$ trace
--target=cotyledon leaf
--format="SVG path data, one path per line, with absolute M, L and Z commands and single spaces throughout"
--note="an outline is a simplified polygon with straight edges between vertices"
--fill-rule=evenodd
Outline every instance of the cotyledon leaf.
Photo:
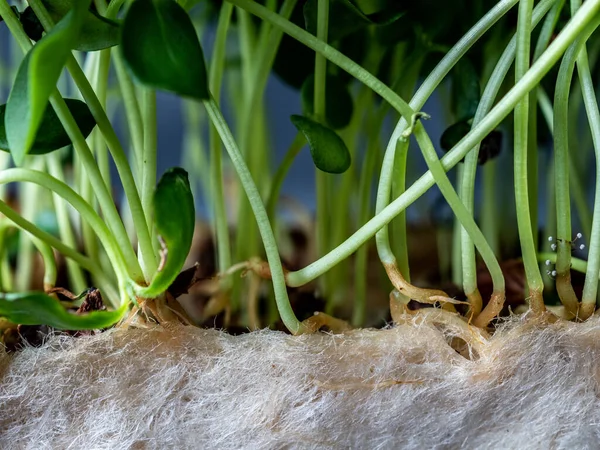
M 171 0 L 135 0 L 130 6 L 123 23 L 120 47 L 125 61 L 130 71 L 139 82 L 153 88 L 160 89 L 201 100 L 209 98 L 206 69 L 202 50 L 193 24 L 188 14 L 179 4 Z
M 46 108 L 29 154 L 34 155 L 46 154 L 64 147 L 72 143 L 54 110 L 51 106 Z M 81 132 L 86 138 L 91 132 L 96 124 L 95 120 L 87 104 L 77 99 L 64 99 Z M 6 134 L 5 120 L 6 105 L 0 105 L 0 150 L 5 151 L 10 151 L 10 146 Z
M 80 31 L 73 48 L 80 51 L 95 51 L 111 47 L 117 45 L 119 41 L 120 23 L 116 21 L 107 19 L 99 14 L 95 11 L 90 9 L 85 14 Z M 41 32 L 43 28 L 32 9 L 28 6 L 20 16 L 20 20 L 23 25 L 25 30 L 30 38 L 37 41 L 41 38 Z M 73 7 L 76 0 L 42 0 L 42 2 L 55 23 L 60 21 Z
M 95 311 L 84 314 L 75 314 L 66 310 L 58 300 L 42 292 L 25 292 L 23 293 L 0 293 L 0 317 L 4 317 L 16 324 L 29 325 L 47 325 L 57 329 L 68 330 L 100 329 L 112 326 L 122 318 L 128 309 L 128 305 L 124 304 L 118 310 L 108 311 Z
M 27 53 L 20 65 L 12 88 L 7 103 L 4 121 L 9 145 L 15 164 L 20 165 L 33 146 L 38 129 L 42 121 L 50 96 L 55 89 L 57 82 L 76 39 L 89 4 L 88 0 L 80 0 L 75 2 L 73 9 L 67 13 L 63 19 Z
M 161 255 L 161 262 L 157 272 L 148 287 L 137 290 L 137 295 L 146 298 L 153 298 L 165 292 L 177 277 L 181 271 L 191 247 L 195 224 L 195 209 L 193 197 L 188 179 L 187 171 L 176 167 L 168 170 L 161 178 L 158 184 L 153 197 L 154 216 L 154 223 L 162 246 Z
M 316 167 L 322 171 L 337 174 L 345 172 L 351 166 L 351 157 L 347 147 L 344 142 L 337 133 L 326 126 L 316 121 L 300 115 L 292 115 L 291 120 L 295 127 L 304 134 L 308 142 L 312 158 Z

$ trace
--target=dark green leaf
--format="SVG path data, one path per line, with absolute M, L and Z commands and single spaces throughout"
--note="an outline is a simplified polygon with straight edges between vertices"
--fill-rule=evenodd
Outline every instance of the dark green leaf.
M 478 164 L 482 165 L 488 161 L 498 156 L 501 151 L 502 145 L 502 133 L 497 130 L 492 130 L 481 142 L 478 154 Z M 440 145 L 445 152 L 449 151 L 471 130 L 470 119 L 453 124 L 444 131 L 440 139 Z
M 46 108 L 29 154 L 35 155 L 46 154 L 71 144 L 71 141 L 54 110 L 51 106 Z M 64 99 L 81 132 L 86 137 L 90 134 L 96 124 L 94 117 L 86 104 L 80 100 L 72 99 Z M 6 137 L 5 119 L 6 105 L 0 105 L 0 150 L 5 151 L 10 151 L 10 146 Z
M 442 149 L 446 152 L 450 151 L 471 129 L 471 125 L 470 125 L 468 120 L 463 120 L 452 125 L 445 130 L 442 135 L 440 139 L 440 145 Z
M 453 109 L 457 120 L 463 120 L 474 116 L 480 100 L 480 91 L 479 76 L 473 64 L 467 59 L 462 58 L 452 71 L 452 97 Z
M 309 144 L 312 158 L 314 163 L 317 168 L 325 172 L 332 173 L 343 173 L 351 166 L 351 156 L 343 140 L 331 129 L 311 119 L 298 115 L 292 115 L 291 120 L 297 129 L 304 134 Z
M 349 123 L 352 117 L 353 111 L 353 100 L 350 92 L 346 84 L 339 77 L 329 74 L 326 78 L 326 121 L 329 126 L 334 129 L 340 129 L 346 127 Z M 310 76 L 303 85 L 301 92 L 302 106 L 304 114 L 308 116 L 312 115 L 314 111 L 314 76 Z
M 17 165 L 21 165 L 25 156 L 29 153 L 34 143 L 37 131 L 43 119 L 49 98 L 53 91 L 78 34 L 89 3 L 84 0 L 75 3 L 75 7 L 43 38 L 30 50 L 20 65 L 6 106 L 5 125 L 7 132 L 7 136 L 13 159 Z
M 89 10 L 85 15 L 78 37 L 73 45 L 73 49 L 81 51 L 95 51 L 111 47 L 117 45 L 119 41 L 120 23 L 105 18 L 101 16 L 95 11 Z M 43 27 L 32 9 L 28 6 L 21 15 L 20 20 L 26 33 L 32 40 L 37 41 L 42 38 Z M 73 8 L 74 0 L 43 0 L 43 3 L 55 23 L 59 21 Z
M 288 35 L 284 34 L 280 43 L 273 66 L 274 71 L 282 81 L 299 90 L 307 77 L 314 73 L 315 55 L 314 51 L 307 47 Z M 304 22 L 303 9 L 298 2 L 290 18 L 291 22 L 300 27 L 304 27 Z
M 195 224 L 195 211 L 194 202 L 186 171 L 177 167 L 168 170 L 159 181 L 153 198 L 154 214 L 154 222 L 162 245 L 161 263 L 158 271 L 152 280 L 149 286 L 141 290 L 139 294 L 144 297 L 153 298 L 165 292 L 177 277 L 181 271 L 191 247 Z
M 44 31 L 44 28 L 31 7 L 27 7 L 20 15 L 19 18 L 24 30 L 29 38 L 36 42 L 41 39 Z
M 129 8 L 122 27 L 121 48 L 125 61 L 133 75 L 143 84 L 201 100 L 209 98 L 206 69 L 202 50 L 194 27 L 190 18 L 184 9 L 172 0 L 135 0 Z
M 41 292 L 28 292 L 24 293 L 0 293 L 0 315 L 17 324 L 28 325 L 47 325 L 57 329 L 68 330 L 99 329 L 106 328 L 113 325 L 121 319 L 127 310 L 127 304 L 114 311 L 96 311 L 85 314 L 77 315 L 66 310 L 57 299 L 51 297 Z

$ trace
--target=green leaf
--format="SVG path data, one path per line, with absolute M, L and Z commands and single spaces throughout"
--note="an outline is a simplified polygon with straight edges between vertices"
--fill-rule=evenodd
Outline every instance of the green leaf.
M 126 63 L 132 73 L 139 82 L 151 87 L 174 92 L 181 95 L 203 100 L 209 98 L 206 69 L 202 50 L 192 22 L 186 11 L 173 0 L 135 0 L 131 5 L 123 23 L 121 38 L 121 49 Z
M 483 165 L 489 160 L 496 158 L 500 154 L 502 147 L 503 136 L 501 131 L 493 130 L 487 136 L 482 139 L 478 154 L 478 164 Z M 447 128 L 443 133 L 440 139 L 440 145 L 445 152 L 450 151 L 471 129 L 470 118 L 456 123 Z
M 70 145 L 71 141 L 54 110 L 50 105 L 45 111 L 38 130 L 31 148 L 29 154 L 35 155 L 46 154 L 64 147 Z M 80 100 L 72 99 L 64 99 L 81 132 L 86 138 L 91 132 L 96 124 L 94 117 L 86 104 Z M 5 151 L 10 151 L 10 147 L 6 133 L 5 121 L 6 105 L 0 105 L 0 150 Z
M 318 169 L 325 172 L 338 174 L 346 171 L 351 166 L 351 156 L 343 140 L 331 129 L 311 119 L 298 115 L 292 115 L 291 120 L 297 129 L 304 134 L 309 144 L 312 158 L 315 165 Z
M 85 14 L 81 28 L 73 47 L 75 50 L 84 51 L 95 51 L 111 47 L 117 45 L 119 41 L 120 25 L 118 22 L 110 20 L 98 14 L 96 11 L 88 10 Z M 25 31 L 32 40 L 36 41 L 40 39 L 43 28 L 39 20 L 31 8 L 29 7 L 22 12 L 20 19 Z M 43 0 L 42 2 L 55 23 L 59 21 L 73 8 L 75 0 Z
M 450 151 L 464 136 L 466 136 L 471 129 L 471 125 L 470 125 L 468 120 L 463 120 L 448 127 L 442 134 L 440 138 L 440 145 L 442 149 L 446 152 Z
M 325 119 L 328 125 L 334 129 L 340 129 L 345 127 L 350 123 L 353 113 L 353 100 L 347 85 L 340 77 L 328 74 L 326 78 L 326 108 Z M 303 113 L 308 116 L 312 115 L 314 111 L 314 75 L 308 78 L 302 86 L 301 95 Z
M 452 71 L 452 103 L 454 112 L 458 121 L 472 118 L 475 114 L 480 100 L 481 94 L 480 89 L 479 76 L 473 64 L 467 59 L 463 57 L 456 65 Z
M 153 298 L 165 292 L 180 273 L 191 247 L 195 224 L 195 210 L 193 197 L 188 179 L 187 171 L 176 167 L 168 170 L 161 178 L 158 184 L 153 198 L 154 216 L 154 223 L 161 242 L 162 250 L 160 267 L 148 287 L 141 289 L 138 293 L 141 297 Z
M 30 50 L 20 65 L 6 107 L 5 124 L 9 146 L 14 160 L 17 165 L 21 165 L 25 157 L 30 151 L 34 143 L 37 131 L 43 119 L 50 95 L 56 89 L 56 84 L 76 39 L 84 16 L 87 11 L 88 2 L 84 0 L 76 3 L 74 8 L 45 36 Z
M 26 292 L 24 293 L 0 293 L 0 315 L 17 324 L 28 325 L 47 325 L 57 329 L 68 330 L 99 329 L 110 327 L 119 321 L 124 315 L 128 307 L 127 303 L 115 311 L 95 311 L 81 315 L 72 313 L 66 310 L 58 300 L 41 292 Z

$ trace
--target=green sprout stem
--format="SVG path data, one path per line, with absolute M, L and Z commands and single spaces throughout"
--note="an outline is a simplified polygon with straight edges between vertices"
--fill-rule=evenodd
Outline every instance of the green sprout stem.
M 489 78 L 477 108 L 473 121 L 472 126 L 476 127 L 491 109 L 515 57 L 516 49 L 516 36 L 514 36 L 506 47 Z M 474 247 L 470 236 L 465 230 L 461 230 L 460 254 L 462 255 L 462 283 L 467 296 L 477 296 L 477 271 Z M 472 215 L 474 208 L 474 202 L 475 180 L 480 142 L 466 156 L 460 179 L 460 191 L 461 199 Z M 532 15 L 532 27 L 535 27 L 551 7 L 555 0 L 546 0 L 539 3 Z
M 525 74 L 484 118 L 449 152 L 441 160 L 446 171 L 453 167 L 478 143 L 508 115 L 521 98 L 534 88 L 560 57 L 571 43 L 582 33 L 590 34 L 595 28 L 599 19 L 595 14 L 600 10 L 600 0 L 586 2 L 547 49 Z M 432 174 L 428 172 L 421 177 L 402 195 L 393 201 L 343 243 L 318 260 L 298 271 L 288 273 L 287 278 L 289 286 L 298 286 L 308 283 L 351 254 L 361 245 L 431 187 L 434 182 Z M 334 51 L 329 49 L 324 52 L 330 56 L 330 62 L 334 60 L 346 66 L 343 57 L 339 58 Z M 267 17 L 255 4 L 248 5 L 259 12 L 261 16 Z M 246 0 L 231 0 L 244 4 Z M 367 83 L 372 84 L 369 79 L 361 78 Z M 347 69 L 351 74 L 355 70 L 348 67 Z M 372 87 L 377 87 L 376 82 Z M 312 40 L 307 38 L 307 42 Z
M 600 246 L 600 113 L 595 92 L 595 87 L 591 77 L 587 51 L 584 45 L 579 54 L 577 61 L 578 74 L 580 79 L 584 103 L 593 140 L 596 165 L 596 177 L 593 215 L 591 231 L 589 235 L 589 251 L 585 280 L 582 297 L 582 309 L 580 315 L 584 319 L 592 313 L 595 308 L 598 288 L 598 275 L 600 271 L 600 254 L 597 250 Z M 577 0 L 571 0 L 572 14 L 581 7 L 581 2 Z M 571 260 L 575 266 L 574 259 Z
M 553 127 L 554 147 L 555 200 L 557 217 L 556 226 L 557 233 L 556 238 L 557 252 L 556 273 L 556 287 L 561 301 L 569 313 L 573 316 L 577 315 L 578 305 L 578 300 L 571 283 L 570 267 L 571 251 L 571 202 L 569 184 L 569 165 L 568 122 L 569 94 L 577 57 L 583 41 L 579 41 L 572 44 L 566 53 L 561 63 L 557 79 L 554 102 L 554 123 Z
M 223 171 L 221 154 L 222 150 L 218 133 L 215 127 L 211 125 L 209 133 L 210 151 L 210 188 L 217 244 L 218 269 L 220 273 L 224 273 L 231 265 L 231 248 L 227 215 L 223 189 Z M 225 50 L 228 30 L 234 6 L 228 3 L 223 3 L 220 11 L 216 35 L 211 59 L 209 88 L 215 97 L 218 106 L 221 93 L 221 88 L 225 64 Z M 232 277 L 226 276 L 221 282 L 221 286 L 226 292 L 230 287 Z
M 57 194 L 69 203 L 72 207 L 76 209 L 80 216 L 90 224 L 100 239 L 110 259 L 113 264 L 118 277 L 122 277 L 127 273 L 122 254 L 120 251 L 118 242 L 102 219 L 84 199 L 67 185 L 61 181 L 44 172 L 28 169 L 15 168 L 5 170 L 0 173 L 0 184 L 19 182 L 27 182 L 34 183 L 47 189 Z
M 40 229 L 35 225 L 29 221 L 25 219 L 4 202 L 0 200 L 0 213 L 15 224 L 19 228 L 25 231 L 36 238 L 46 243 L 51 247 L 55 249 L 67 258 L 71 259 L 99 280 L 99 287 L 113 305 L 117 305 L 118 294 L 113 285 L 100 266 L 93 260 L 88 257 L 83 255 L 65 244 L 59 239 L 47 232 Z
M 89 107 L 103 136 L 117 168 L 128 201 L 138 237 L 141 253 L 144 263 L 144 277 L 148 282 L 155 273 L 158 265 L 141 201 L 128 160 L 102 105 L 84 73 L 74 57 L 69 57 L 66 67 Z M 108 187 L 103 189 L 99 183 L 104 181 L 86 143 L 85 146 L 75 145 L 76 151 L 80 154 L 84 165 L 96 192 L 100 205 L 110 224 L 113 232 L 125 254 L 128 268 L 132 271 L 130 275 L 133 280 L 141 280 L 140 265 L 135 258 L 135 254 L 130 244 L 124 227 L 113 202 Z M 50 30 L 55 24 L 40 0 L 31 0 L 30 5 L 46 30 Z M 19 24 L 14 31 L 11 27 L 11 32 L 19 41 L 24 37 L 28 44 L 22 50 L 27 51 L 32 46 Z M 65 105 L 62 112 L 56 111 L 68 134 L 69 130 L 64 121 L 70 114 Z M 106 17 L 111 18 L 107 13 L 118 11 L 108 8 Z M 70 136 L 75 144 L 79 140 Z M 78 129 L 73 132 L 79 134 Z
M 258 190 L 250 174 L 242 155 L 220 110 L 215 101 L 211 100 L 203 102 L 213 124 L 217 130 L 236 170 L 254 213 L 263 242 L 270 269 L 277 304 L 280 315 L 286 327 L 294 334 L 298 334 L 304 332 L 304 326 L 299 322 L 294 313 L 289 302 L 283 269 L 275 239 L 266 210 L 263 204 Z
M 73 248 L 76 248 L 76 238 L 70 221 L 66 203 L 58 194 L 52 193 L 58 226 L 61 240 L 67 245 Z M 87 288 L 87 284 L 80 266 L 74 261 L 70 259 L 67 262 L 67 269 L 69 276 L 70 285 L 77 291 L 82 291 Z M 60 154 L 56 153 L 49 154 L 46 161 L 49 174 L 55 178 L 61 180 L 65 179 L 60 160 Z

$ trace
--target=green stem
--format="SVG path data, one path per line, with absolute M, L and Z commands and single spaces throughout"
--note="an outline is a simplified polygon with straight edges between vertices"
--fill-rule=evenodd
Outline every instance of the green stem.
M 318 258 L 323 255 L 330 249 L 331 229 L 331 222 L 328 185 L 330 180 L 327 174 L 315 168 L 316 216 L 315 222 L 316 234 L 316 250 Z M 326 83 L 327 61 L 321 54 L 316 53 L 315 58 L 314 81 L 314 115 L 317 121 L 325 123 L 326 113 Z M 329 0 L 318 0 L 317 13 L 317 38 L 321 41 L 326 43 L 328 39 L 329 7 Z M 330 276 L 325 276 L 319 280 L 321 294 L 326 300 L 326 310 L 329 314 L 333 307 L 333 300 Z
M 509 42 L 491 74 L 482 95 L 474 117 L 472 126 L 475 127 L 485 116 L 491 108 L 497 96 L 499 90 L 507 74 L 516 52 L 516 36 Z M 476 295 L 477 289 L 477 272 L 475 250 L 467 231 L 461 230 L 461 241 L 460 250 L 462 257 L 462 282 L 466 295 Z M 461 198 L 470 212 L 474 212 L 474 200 L 475 182 L 480 144 L 478 144 L 467 154 L 460 178 L 460 190 Z M 539 4 L 532 15 L 532 26 L 534 28 L 555 1 L 549 0 Z M 492 205 L 488 205 L 488 209 L 493 208 L 493 201 Z M 489 171 L 494 169 L 488 169 L 487 175 L 489 179 Z M 488 188 L 488 196 L 491 194 Z M 497 254 L 497 250 L 493 253 Z
M 143 102 L 143 112 L 142 116 L 144 135 L 142 157 L 140 161 L 141 173 L 141 198 L 142 208 L 144 212 L 146 224 L 152 224 L 153 206 L 153 198 L 156 185 L 157 169 L 157 114 L 156 91 L 149 88 L 142 88 Z M 150 233 L 153 241 L 157 240 L 151 228 Z M 138 252 L 141 254 L 141 247 Z
M 113 305 L 117 305 L 119 296 L 112 283 L 95 261 L 81 254 L 74 249 L 66 245 L 60 240 L 47 232 L 40 229 L 35 225 L 25 219 L 2 201 L 0 201 L 0 213 L 4 215 L 18 227 L 41 241 L 46 243 L 68 258 L 74 261 L 80 266 L 92 274 L 100 282 L 99 286 L 105 295 Z
M 275 297 L 280 315 L 286 327 L 294 334 L 304 333 L 304 326 L 299 322 L 294 313 L 289 302 L 283 269 L 275 239 L 266 210 L 261 200 L 260 194 L 251 176 L 241 153 L 222 114 L 214 100 L 204 101 L 204 103 L 210 118 L 218 132 L 237 172 L 253 211 L 260 231 L 271 273 Z
M 210 125 L 209 135 L 210 143 L 210 166 L 211 204 L 213 211 L 217 244 L 218 271 L 224 273 L 231 265 L 231 249 L 228 222 L 223 187 L 223 171 L 221 155 L 222 150 L 218 132 L 214 126 Z M 233 5 L 224 2 L 221 8 L 210 68 L 210 89 L 218 106 L 221 93 L 221 88 L 225 64 L 225 49 L 228 30 L 233 10 Z M 221 280 L 221 287 L 226 290 L 230 289 L 232 278 L 228 276 Z
M 62 198 L 57 194 L 53 192 L 54 207 L 58 224 L 60 236 L 61 240 L 67 245 L 76 249 L 76 240 L 69 217 L 69 213 L 67 209 L 66 204 Z M 69 276 L 69 280 L 72 290 L 80 292 L 88 287 L 81 269 L 79 265 L 74 260 L 67 260 L 67 268 Z M 46 162 L 50 175 L 57 179 L 61 180 L 65 179 L 61 164 L 59 155 L 55 152 L 47 156 Z
M 524 97 L 515 105 L 514 122 L 514 149 L 515 197 L 518 229 L 529 294 L 531 307 L 537 312 L 543 311 L 544 307 L 542 295 L 543 287 L 543 282 L 537 261 L 536 252 L 536 244 L 533 239 L 528 189 L 528 135 L 529 101 L 528 97 Z M 529 68 L 530 58 L 530 44 L 532 25 L 532 14 L 533 0 L 521 0 L 519 7 L 519 14 L 517 26 L 517 43 L 515 61 L 515 82 L 520 81 L 526 74 Z
M 266 207 L 268 215 L 271 219 L 272 224 L 276 224 L 276 211 L 277 205 L 280 195 L 281 188 L 284 180 L 296 157 L 305 145 L 306 141 L 304 135 L 300 132 L 298 132 L 287 151 L 273 178 L 271 185 Z
M 77 61 L 71 56 L 68 60 L 66 66 L 94 117 L 110 151 L 118 171 L 130 208 L 136 230 L 144 264 L 144 278 L 150 280 L 158 266 L 148 226 L 146 222 L 139 194 L 125 153 L 107 116 L 103 107 Z M 70 134 L 65 122 L 75 122 L 67 119 L 71 115 L 61 99 L 57 99 L 58 103 L 62 102 L 62 114 L 56 111 L 62 123 L 73 142 L 76 150 L 80 154 L 91 182 L 94 187 L 101 207 L 125 255 L 131 278 L 135 281 L 141 280 L 141 269 L 130 244 L 124 226 L 112 201 L 109 189 L 99 183 L 104 181 L 92 156 L 87 145 L 77 145 L 80 140 L 80 133 L 77 127 L 73 130 L 74 136 Z M 31 0 L 30 5 L 46 30 L 50 30 L 54 25 L 53 21 L 40 0 Z M 23 38 L 29 43 L 22 49 L 27 52 L 31 45 L 20 25 L 16 30 L 11 29 L 12 34 L 19 39 Z
M 592 227 L 589 236 L 589 252 L 585 280 L 582 297 L 582 313 L 586 315 L 591 314 L 595 307 L 598 288 L 598 275 L 600 271 L 600 159 L 600 113 L 595 92 L 595 86 L 592 79 L 588 59 L 587 51 L 585 45 L 580 52 L 577 61 L 578 73 L 581 85 L 584 103 L 593 140 L 596 165 L 596 179 Z M 581 1 L 571 0 L 572 14 L 581 6 Z M 573 265 L 575 265 L 575 259 L 572 259 Z
M 0 184 L 19 182 L 27 182 L 34 183 L 47 189 L 55 193 L 61 197 L 77 210 L 81 217 L 91 225 L 103 244 L 114 266 L 117 276 L 121 278 L 127 273 L 122 255 L 119 248 L 119 243 L 109 230 L 106 224 L 87 202 L 62 181 L 58 180 L 46 173 L 29 169 L 14 168 L 8 169 L 0 173 Z
M 588 0 L 565 27 L 548 48 L 521 79 L 483 119 L 450 151 L 445 155 L 441 161 L 446 171 L 455 165 L 508 115 L 519 101 L 535 87 L 556 62 L 571 42 L 583 34 L 590 35 L 599 19 L 595 14 L 600 10 L 600 0 Z M 428 172 L 421 177 L 401 196 L 397 198 L 351 236 L 342 244 L 323 257 L 301 270 L 288 273 L 288 286 L 300 286 L 314 279 L 341 260 L 347 257 L 391 220 L 432 186 L 434 181 L 431 173 Z M 378 85 L 371 80 L 362 78 L 374 88 Z M 230 0 L 234 2 L 245 3 L 247 0 Z M 248 5 L 249 8 L 258 9 L 255 5 Z M 356 72 L 348 66 L 349 71 Z M 330 60 L 339 58 L 333 56 Z M 332 53 L 328 49 L 326 54 Z

